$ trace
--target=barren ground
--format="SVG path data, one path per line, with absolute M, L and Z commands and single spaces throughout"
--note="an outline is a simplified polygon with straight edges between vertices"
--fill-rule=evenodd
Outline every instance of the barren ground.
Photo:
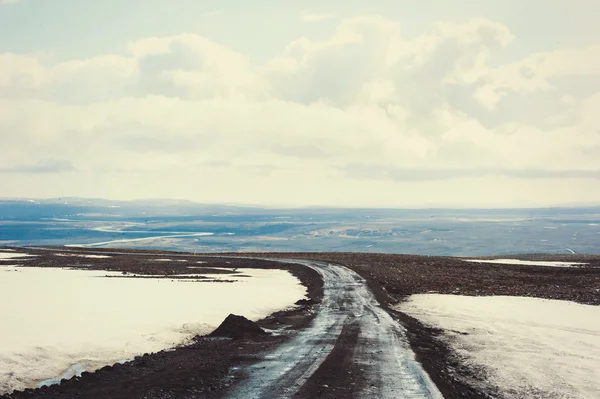
M 441 331 L 425 327 L 414 319 L 389 309 L 389 305 L 395 304 L 412 294 L 432 292 L 467 295 L 510 295 L 569 300 L 592 305 L 600 305 L 600 255 L 519 256 L 518 259 L 557 260 L 589 263 L 583 268 L 558 268 L 468 263 L 456 258 L 401 255 L 345 253 L 316 253 L 224 254 L 219 258 L 153 251 L 94 249 L 71 249 L 76 252 L 94 253 L 120 252 L 104 259 L 52 256 L 56 251 L 16 248 L 20 251 L 40 255 L 32 260 L 17 262 L 25 266 L 68 267 L 141 273 L 160 276 L 167 276 L 188 272 L 179 262 L 148 262 L 148 257 L 159 254 L 206 261 L 206 272 L 215 267 L 262 268 L 284 268 L 296 275 L 309 289 L 309 297 L 317 304 L 322 296 L 322 282 L 317 273 L 304 267 L 260 260 L 224 258 L 228 256 L 252 256 L 319 260 L 344 265 L 360 274 L 366 281 L 378 300 L 406 329 L 412 347 L 424 368 L 446 398 L 484 398 L 497 393 L 478 391 L 472 381 L 485 379 L 481 371 L 466 367 L 439 339 Z M 108 366 L 94 373 L 88 373 L 55 386 L 13 393 L 9 398 L 222 398 L 237 379 L 231 368 L 249 364 L 260 358 L 261 354 L 286 341 L 294 331 L 306 327 L 314 315 L 314 306 L 309 302 L 296 310 L 275 314 L 259 322 L 262 327 L 273 329 L 281 328 L 291 333 L 237 340 L 197 337 L 194 344 L 174 350 L 144 355 L 125 365 Z M 300 398 L 351 398 L 366 381 L 364 370 L 350 360 L 358 341 L 357 332 L 350 326 L 343 330 L 333 350 L 295 397 Z

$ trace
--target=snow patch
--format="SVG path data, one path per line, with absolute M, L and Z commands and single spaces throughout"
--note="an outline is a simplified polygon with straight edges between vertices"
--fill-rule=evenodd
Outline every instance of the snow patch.
M 237 270 L 235 269 L 230 268 L 214 267 L 207 267 L 211 270 L 220 270 L 228 272 L 233 273 Z M 205 270 L 207 269 L 206 265 L 205 267 L 199 266 L 188 266 L 187 269 L 196 269 Z M 242 269 L 245 270 L 247 269 Z
M 157 351 L 187 342 L 197 334 L 206 334 L 216 327 L 230 313 L 243 315 L 253 320 L 258 320 L 276 311 L 293 306 L 296 301 L 305 297 L 306 289 L 293 275 L 282 270 L 244 269 L 250 277 L 232 284 L 186 284 L 185 280 L 139 278 L 103 278 L 123 276 L 120 272 L 24 267 L 17 273 L 4 273 L 0 279 L 0 302 L 11 306 L 0 306 L 0 396 L 14 390 L 54 383 L 59 379 L 79 374 L 83 370 L 89 371 L 145 353 Z
M 101 255 L 83 254 L 63 253 L 56 253 L 53 255 L 63 257 L 80 257 L 85 258 L 100 259 L 111 258 L 111 256 L 105 255 Z
M 505 264 L 518 265 L 546 266 L 547 267 L 569 267 L 585 265 L 588 263 L 573 262 L 555 261 L 532 261 L 512 259 L 494 259 L 490 260 L 476 259 L 462 259 L 467 262 L 478 263 Z
M 8 260 L 16 258 L 21 258 L 34 257 L 37 255 L 33 255 L 21 253 L 4 253 L 0 252 L 0 261 Z
M 532 298 L 499 296 L 491 297 L 474 297 L 434 294 L 411 295 L 409 301 L 395 306 L 396 310 L 406 313 L 429 325 L 444 329 L 447 341 L 455 351 L 473 365 L 482 366 L 489 372 L 488 381 L 496 385 L 510 398 L 552 397 L 570 399 L 600 399 L 600 317 L 600 306 L 582 305 L 573 302 Z

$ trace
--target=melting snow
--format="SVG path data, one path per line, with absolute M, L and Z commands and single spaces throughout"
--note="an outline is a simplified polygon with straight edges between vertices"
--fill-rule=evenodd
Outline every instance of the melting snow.
M 4 253 L 0 252 L 0 261 L 13 259 L 16 258 L 34 257 L 35 255 L 26 254 L 22 253 Z
M 98 259 L 111 258 L 111 256 L 105 255 L 100 255 L 84 254 L 64 253 L 57 253 L 53 254 L 56 256 L 67 257 L 76 257 L 89 258 Z
M 496 385 L 511 398 L 542 398 L 596 399 L 600 397 L 600 306 L 581 305 L 573 302 L 532 298 L 498 296 L 494 297 L 474 297 L 434 294 L 412 295 L 409 301 L 398 305 L 396 309 L 417 318 L 426 324 L 445 329 L 448 343 L 471 364 L 485 367 L 490 373 L 488 377 L 490 382 Z
M 556 261 L 532 261 L 512 259 L 494 259 L 490 260 L 476 259 L 462 259 L 467 262 L 480 263 L 502 264 L 521 265 L 543 266 L 552 267 L 571 267 L 575 266 L 586 265 L 587 263 L 572 262 Z
M 117 272 L 20 267 L 18 273 L 2 273 L 0 284 L 0 321 L 0 396 L 15 389 L 32 387 L 45 380 L 90 370 L 141 354 L 175 346 L 198 334 L 204 334 L 215 328 L 229 313 L 241 314 L 255 321 L 273 312 L 293 305 L 297 300 L 305 297 L 305 287 L 287 271 L 244 269 L 252 277 L 230 284 L 208 283 L 187 283 L 183 280 L 136 278 L 101 278 L 105 276 L 123 276 Z

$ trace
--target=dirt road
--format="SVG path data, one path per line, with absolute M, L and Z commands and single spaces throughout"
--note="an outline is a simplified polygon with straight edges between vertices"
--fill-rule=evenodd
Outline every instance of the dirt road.
M 19 259 L 23 267 L 58 267 L 113 271 L 168 278 L 191 271 L 198 274 L 199 260 L 208 275 L 221 269 L 282 268 L 291 271 L 309 290 L 309 298 L 317 303 L 278 313 L 258 322 L 261 327 L 282 333 L 239 340 L 217 340 L 200 336 L 190 345 L 136 357 L 133 362 L 105 367 L 97 371 L 44 388 L 17 392 L 3 398 L 24 399 L 42 398 L 93 399 L 104 397 L 123 399 L 142 397 L 158 399 L 178 398 L 319 398 L 324 399 L 357 398 L 441 398 L 440 390 L 448 398 L 478 399 L 503 396 L 490 384 L 486 372 L 464 364 L 440 337 L 440 331 L 424 326 L 415 319 L 398 313 L 388 314 L 378 303 L 393 303 L 412 294 L 435 292 L 444 294 L 524 296 L 566 300 L 593 305 L 600 303 L 598 292 L 600 257 L 596 255 L 520 255 L 526 260 L 565 261 L 587 263 L 585 268 L 548 268 L 525 265 L 491 265 L 484 267 L 458 258 L 364 253 L 343 253 L 195 254 L 117 249 L 6 247 L 14 252 L 34 254 L 29 260 Z M 173 261 L 147 262 L 151 257 L 187 259 L 191 266 Z M 412 347 L 436 383 L 437 389 L 414 357 Z M 81 260 L 81 254 L 111 256 Z M 266 262 L 265 257 L 278 262 L 286 260 L 288 265 Z
M 366 383 L 361 384 L 357 397 L 372 398 L 442 398 L 441 394 L 417 361 L 410 348 L 402 327 L 379 305 L 363 278 L 353 271 L 342 266 L 313 261 L 288 260 L 311 268 L 320 273 L 324 281 L 324 294 L 322 302 L 317 309 L 317 314 L 310 326 L 300 332 L 290 341 L 268 353 L 259 361 L 239 371 L 245 377 L 225 396 L 229 398 L 260 398 L 265 399 L 290 398 L 297 393 L 333 350 L 344 327 L 349 324 L 359 327 L 358 342 L 352 354 L 352 363 L 359 365 Z

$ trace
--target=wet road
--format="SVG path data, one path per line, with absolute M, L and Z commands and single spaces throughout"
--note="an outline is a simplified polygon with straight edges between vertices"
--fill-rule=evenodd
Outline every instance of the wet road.
M 322 302 L 317 309 L 317 314 L 310 326 L 300 332 L 290 341 L 278 347 L 258 362 L 240 371 L 249 377 L 239 382 L 226 397 L 245 399 L 254 398 L 269 399 L 290 398 L 300 389 L 331 353 L 344 326 L 349 323 L 358 323 L 360 330 L 358 342 L 353 352 L 352 362 L 360 365 L 367 380 L 357 398 L 443 398 L 429 377 L 416 360 L 405 336 L 404 330 L 378 303 L 362 277 L 346 267 L 319 262 L 291 260 L 286 262 L 301 264 L 319 272 L 324 279 L 324 294 Z
M 261 259 L 298 264 L 314 269 L 322 276 L 324 282 L 322 302 L 316 308 L 317 314 L 309 326 L 299 332 L 289 341 L 269 353 L 260 361 L 240 371 L 248 376 L 233 387 L 225 397 L 235 399 L 248 399 L 252 398 L 269 399 L 291 398 L 307 381 L 325 360 L 334 348 L 344 326 L 351 324 L 359 326 L 358 342 L 352 353 L 352 363 L 360 365 L 360 369 L 367 381 L 355 398 L 402 399 L 423 398 L 442 399 L 443 397 L 431 379 L 416 360 L 405 335 L 405 331 L 379 304 L 361 276 L 344 266 L 305 260 Z M 50 249 L 56 252 L 83 252 L 69 249 Z M 115 254 L 132 255 L 126 252 L 113 251 L 102 254 Z M 169 254 L 169 257 L 190 256 L 186 254 Z M 161 254 L 139 254 L 153 257 Z M 46 248 L 31 248 L 36 249 L 51 250 Z M 254 258 L 241 256 L 234 258 Z

